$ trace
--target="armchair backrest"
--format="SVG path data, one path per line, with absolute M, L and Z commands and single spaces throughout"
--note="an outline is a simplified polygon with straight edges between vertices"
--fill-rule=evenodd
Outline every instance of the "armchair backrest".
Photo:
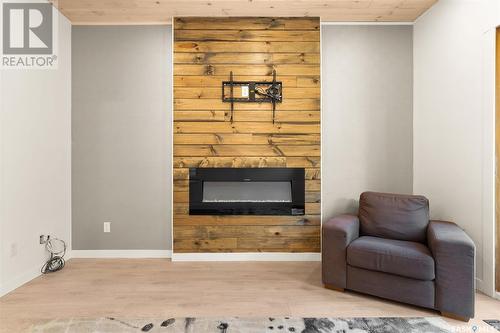
M 429 221 L 429 204 L 428 199 L 423 196 L 411 195 L 405 195 L 371 192 L 363 192 L 360 197 L 359 213 L 360 231 L 362 235 L 401 240 L 426 243 L 426 232 Z

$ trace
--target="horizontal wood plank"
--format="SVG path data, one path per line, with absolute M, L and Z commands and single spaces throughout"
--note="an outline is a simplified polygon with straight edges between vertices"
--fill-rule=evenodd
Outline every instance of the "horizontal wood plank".
M 189 178 L 189 169 L 187 168 L 174 168 L 173 171 L 173 179 L 176 180 L 185 180 Z M 174 200 L 175 202 L 175 197 Z
M 321 162 L 319 157 L 288 157 L 286 160 L 286 166 L 289 167 L 306 167 L 304 168 L 311 167 L 320 167 Z
M 283 252 L 284 247 L 289 252 L 293 253 L 308 252 L 320 252 L 320 242 L 319 237 L 297 238 L 298 239 L 268 238 L 259 238 L 254 240 L 254 238 L 245 238 L 241 239 L 231 238 L 221 238 L 213 240 L 209 239 L 181 240 L 174 241 L 174 251 L 177 253 L 190 253 L 194 252 L 215 253 L 261 252 Z
M 306 191 L 305 196 L 305 202 L 310 203 L 319 203 L 321 200 L 321 192 L 317 191 L 317 192 L 310 191 Z
M 320 168 L 306 168 L 305 171 L 305 179 L 309 179 L 312 180 L 317 179 L 321 179 L 321 175 Z
M 303 134 L 320 133 L 320 124 L 302 124 L 274 123 L 276 124 L 257 122 L 236 122 L 231 124 L 230 122 L 217 122 L 211 123 L 209 127 L 205 122 L 174 122 L 174 133 L 222 133 L 239 133 L 272 134 Z
M 173 192 L 185 192 L 189 191 L 189 184 L 188 180 L 173 180 Z M 175 204 L 174 205 L 175 207 Z
M 206 17 L 202 19 L 198 18 L 183 17 L 174 19 L 174 30 L 232 30 L 236 27 L 243 30 L 319 30 L 319 26 L 317 18 L 308 18 L 296 17 L 290 18 L 258 17 L 230 17 L 222 20 L 217 17 Z
M 183 250 L 189 250 L 189 252 L 198 251 L 210 252 L 213 251 L 218 252 L 226 250 L 231 250 L 237 248 L 238 245 L 236 237 L 230 238 L 206 239 L 182 239 L 174 236 L 174 243 L 173 241 L 174 250 L 179 252 Z
M 206 76 L 203 75 L 199 76 L 174 76 L 174 87 L 216 87 L 221 88 L 222 82 L 229 80 L 229 75 L 222 75 Z M 282 76 L 278 75 L 276 80 L 282 82 L 284 87 L 308 88 L 320 88 L 320 76 Z M 242 75 L 234 78 L 235 80 L 244 81 L 257 81 L 268 82 L 272 81 L 272 77 L 264 75 Z M 311 99 L 316 97 L 311 95 Z
M 176 239 L 174 242 L 174 250 L 178 252 L 187 251 L 194 249 L 195 251 L 212 252 L 238 252 L 239 250 L 247 252 L 283 252 L 282 248 L 287 248 L 291 252 L 318 252 L 320 249 L 320 238 L 316 236 L 314 237 L 287 238 L 277 237 L 253 237 L 243 238 L 229 237 L 213 239 L 195 238 L 197 239 Z
M 174 204 L 173 212 L 175 217 L 185 216 L 189 216 L 189 203 L 180 203 L 180 202 L 175 205 Z M 305 206 L 305 214 L 309 216 L 318 215 L 320 215 L 320 207 L 321 207 L 320 203 L 306 203 Z M 183 192 L 178 192 L 181 193 Z M 307 223 L 302 223 L 305 224 Z
M 264 41 L 265 42 L 319 42 L 320 35 L 317 31 L 297 30 L 243 30 L 176 30 L 174 36 L 176 42 L 183 41 L 221 41 L 240 42 L 245 41 L 260 42 Z
M 174 76 L 174 89 L 180 87 L 186 87 L 193 88 L 198 87 L 202 88 L 211 87 L 217 87 L 220 94 L 221 92 L 222 81 L 229 81 L 229 73 L 223 75 L 205 76 L 204 75 L 198 76 Z M 319 87 L 319 76 L 313 76 L 310 80 L 317 80 L 317 83 L 311 86 L 311 82 L 302 82 L 302 86 L 297 86 L 297 77 L 291 76 L 277 76 L 277 80 L 282 82 L 283 86 L 290 87 Z M 272 76 L 260 75 L 244 75 L 233 78 L 236 80 L 243 81 L 253 81 L 272 82 Z
M 183 204 L 179 203 L 176 203 L 173 207 L 173 212 L 174 216 L 180 216 L 189 215 L 189 204 L 187 203 Z
M 221 80 L 217 87 L 174 87 L 174 96 L 178 99 L 219 99 L 222 97 Z M 310 99 L 319 99 L 320 95 L 320 87 L 298 88 L 292 88 L 284 86 L 283 89 L 283 98 L 296 99 L 302 99 L 306 97 Z M 241 94 L 235 86 L 234 96 L 239 97 Z M 225 93 L 225 97 L 229 97 L 229 89 L 226 89 Z
M 253 66 L 243 65 L 209 64 L 176 64 L 174 67 L 174 76 L 199 76 L 204 75 L 208 76 L 217 75 L 229 75 L 232 70 L 233 75 L 256 75 L 271 76 L 274 69 L 280 76 L 315 76 L 320 75 L 320 66 L 316 64 L 280 64 L 258 65 L 251 65 Z
M 174 63 L 177 64 L 320 64 L 320 55 L 317 53 L 273 53 L 275 54 L 269 53 L 174 53 Z
M 174 144 L 178 145 L 181 144 L 223 144 L 227 145 L 234 144 L 271 145 L 283 144 L 290 145 L 309 145 L 320 144 L 320 134 L 289 134 L 291 135 L 283 134 L 237 134 L 215 133 L 213 134 L 176 134 L 174 137 Z
M 210 121 L 208 122 L 217 121 L 226 121 L 229 116 L 229 111 L 219 110 L 203 110 L 191 111 L 175 110 L 174 113 L 174 121 Z
M 229 167 L 233 168 L 254 167 L 286 167 L 286 157 L 173 157 L 173 166 L 177 168 L 201 167 Z
M 318 237 L 285 238 L 269 237 L 261 237 L 257 238 L 251 237 L 253 238 L 237 238 L 237 248 L 255 251 L 273 252 L 273 250 L 278 251 L 282 251 L 283 248 L 289 249 L 290 252 L 300 251 L 301 252 L 318 252 L 320 249 L 320 238 Z
M 176 226 L 195 226 L 208 225 L 212 226 L 229 225 L 247 225 L 252 226 L 256 225 L 263 226 L 283 225 L 298 226 L 313 226 L 311 225 L 319 226 L 321 222 L 319 215 L 289 216 L 264 216 L 242 215 L 209 215 L 205 216 L 197 215 L 178 215 L 174 217 Z
M 212 111 L 215 110 L 219 110 L 230 111 L 230 103 L 222 102 L 222 99 L 186 99 L 174 98 L 174 112 L 179 111 L 204 110 Z M 320 111 L 320 99 L 310 98 L 312 99 L 286 99 L 281 103 L 276 103 L 276 111 Z M 272 107 L 270 103 L 234 103 L 234 110 L 245 111 L 272 111 Z
M 313 132 L 310 134 L 289 134 L 291 135 L 283 134 L 276 134 L 268 135 L 268 140 L 269 144 L 275 144 L 275 145 L 279 144 L 294 145 L 315 145 L 313 144 L 319 145 L 321 140 L 320 134 L 312 134 Z
M 320 122 L 321 116 L 320 111 L 280 111 L 275 111 L 275 115 L 274 117 L 276 122 L 285 123 L 316 123 Z M 233 121 L 240 122 L 257 121 L 268 122 L 272 122 L 273 118 L 272 112 L 258 111 L 245 111 L 239 110 L 234 112 L 233 117 Z
M 320 157 L 247 157 L 174 157 L 173 164 L 175 168 L 204 167 L 232 167 L 236 168 L 247 167 L 273 167 L 316 168 L 320 167 Z
M 308 156 L 312 157 L 316 156 L 320 157 L 320 145 L 314 145 L 302 146 L 286 145 L 174 145 L 174 156 L 181 157 L 181 156 L 192 157 L 201 156 L 199 157 L 216 156 L 226 157 L 241 156 L 281 156 L 285 157 L 304 156 Z
M 237 50 L 244 53 L 252 52 L 261 53 L 320 53 L 320 42 L 259 42 L 238 42 L 202 41 L 198 41 L 194 42 L 188 41 L 182 42 L 174 42 L 174 52 L 203 53 L 207 52 L 214 53 L 222 53 L 226 52 L 233 53 Z
M 298 76 L 297 79 L 296 86 L 299 87 L 316 87 L 320 85 L 320 80 L 319 76 Z
M 198 157 L 217 156 L 268 156 L 283 156 L 278 149 L 268 145 L 174 145 L 174 150 L 173 152 L 174 156 Z
M 305 187 L 306 191 L 320 191 L 321 189 L 321 184 L 320 180 L 306 180 L 305 183 Z
M 189 192 L 187 191 L 176 191 L 178 192 L 173 192 L 173 200 L 176 204 L 181 203 L 189 203 Z M 309 193 L 313 193 L 315 192 L 311 192 Z
M 300 156 L 309 157 L 320 157 L 321 149 L 320 145 L 275 145 L 276 149 L 283 155 L 281 156 L 292 157 Z
M 317 215 L 321 214 L 321 204 L 319 203 L 306 203 L 305 206 L 305 213 L 311 215 Z
M 222 121 L 231 121 L 231 111 L 215 110 L 198 110 L 194 111 L 178 110 L 174 112 L 174 121 L 205 121 L 209 122 Z M 320 111 L 279 111 L 274 114 L 275 122 L 286 123 L 316 123 L 320 122 L 321 116 Z M 233 112 L 233 122 L 273 122 L 273 114 L 271 110 L 249 111 L 238 110 Z
M 319 226 L 310 226 L 306 225 L 298 226 L 256 226 L 252 225 L 248 226 L 244 225 L 235 226 L 231 225 L 208 226 L 204 225 L 198 226 L 187 226 L 181 225 L 174 228 L 174 239 L 187 239 L 200 238 L 207 239 L 230 238 L 276 237 L 292 238 L 297 237 L 312 237 L 319 236 L 320 229 Z

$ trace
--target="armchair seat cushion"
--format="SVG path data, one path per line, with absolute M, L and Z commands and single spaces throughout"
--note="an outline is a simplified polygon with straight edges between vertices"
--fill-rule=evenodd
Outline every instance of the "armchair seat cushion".
M 381 272 L 388 273 L 410 278 L 427 281 L 434 280 L 435 276 L 435 263 L 430 251 L 427 247 L 421 243 L 408 241 L 394 240 L 368 236 L 363 236 L 353 241 L 347 248 L 347 264 L 351 266 Z

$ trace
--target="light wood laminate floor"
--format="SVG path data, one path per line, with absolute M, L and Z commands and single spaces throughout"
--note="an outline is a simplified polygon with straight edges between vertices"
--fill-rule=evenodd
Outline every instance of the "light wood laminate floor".
M 42 276 L 21 287 L 0 299 L 0 322 L 1 332 L 20 332 L 34 323 L 55 318 L 96 318 L 108 316 L 128 318 L 160 318 L 194 316 L 245 316 L 250 317 L 275 316 L 316 317 L 320 316 L 337 317 L 386 316 L 440 316 L 437 312 L 400 304 L 352 292 L 338 292 L 322 288 L 319 262 L 207 262 L 203 263 L 183 262 L 171 262 L 165 259 L 71 259 L 63 271 L 49 275 Z M 476 318 L 467 324 L 447 319 L 450 323 L 462 327 L 464 332 L 469 332 L 472 325 L 484 326 L 481 319 L 500 319 L 500 302 L 481 294 L 477 294 L 476 307 Z

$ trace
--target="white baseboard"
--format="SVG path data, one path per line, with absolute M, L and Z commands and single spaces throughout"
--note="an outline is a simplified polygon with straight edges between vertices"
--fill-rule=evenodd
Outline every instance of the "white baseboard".
M 172 253 L 172 261 L 321 261 L 321 253 L 274 253 L 270 252 L 262 253 L 259 252 L 255 253 Z
M 72 250 L 70 254 L 70 258 L 172 258 L 172 250 Z
M 36 278 L 41 275 L 40 267 L 34 267 L 34 268 L 14 277 L 14 278 L 4 282 L 1 287 L 0 292 L 0 297 L 1 297 L 9 293 Z
M 475 278 L 475 289 L 480 291 L 484 292 L 483 284 L 483 280 L 478 278 Z
M 475 278 L 475 289 L 490 297 L 495 298 L 500 300 L 500 292 L 499 292 L 495 290 L 495 286 L 490 286 L 488 287 L 484 282 L 484 280 L 477 278 Z

